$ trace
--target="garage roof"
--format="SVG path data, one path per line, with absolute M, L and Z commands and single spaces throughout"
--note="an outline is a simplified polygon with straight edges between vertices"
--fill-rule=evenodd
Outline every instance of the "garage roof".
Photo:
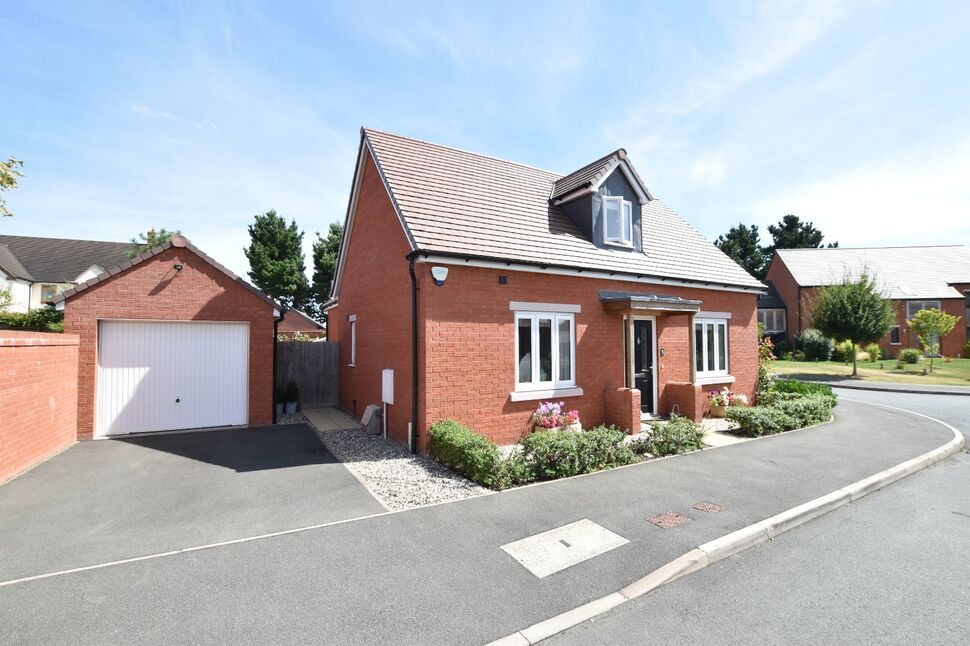
M 245 288 L 252 292 L 276 310 L 280 310 L 281 306 L 263 292 L 238 276 L 203 252 L 189 241 L 185 236 L 175 235 L 167 242 L 141 254 L 119 265 L 108 270 L 104 273 L 55 296 L 52 300 L 59 310 L 63 307 L 62 303 L 75 295 L 91 287 L 131 268 L 173 247 L 186 248 Z

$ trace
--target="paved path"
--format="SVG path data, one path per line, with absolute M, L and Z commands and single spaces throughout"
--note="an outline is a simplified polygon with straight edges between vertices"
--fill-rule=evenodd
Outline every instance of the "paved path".
M 122 641 L 129 643 L 222 642 L 484 643 L 613 591 L 693 547 L 941 445 L 951 438 L 950 431 L 926 420 L 848 402 L 837 408 L 837 421 L 826 426 L 568 480 L 431 507 L 233 545 L 0 587 L 0 643 L 64 642 L 83 643 Z M 586 518 L 629 540 L 626 545 L 539 580 L 501 550 L 501 545 Z M 676 511 L 693 519 L 678 528 L 663 530 L 645 520 L 665 511 Z M 711 514 L 690 509 L 699 500 L 720 504 L 725 511 Z
M 970 630 L 968 571 L 966 549 L 970 541 L 970 456 L 962 452 L 941 463 L 815 521 L 655 591 L 612 612 L 551 639 L 548 644 L 888 644 L 965 644 Z M 960 397 L 844 392 L 838 394 L 900 406 L 938 417 L 967 433 L 970 428 L 970 406 Z

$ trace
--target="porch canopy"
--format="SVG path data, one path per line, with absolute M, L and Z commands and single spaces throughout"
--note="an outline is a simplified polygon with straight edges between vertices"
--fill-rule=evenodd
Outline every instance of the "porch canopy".
M 599 290 L 599 298 L 605 311 L 613 312 L 624 317 L 624 353 L 625 357 L 624 376 L 624 386 L 629 388 L 634 386 L 634 362 L 633 319 L 638 316 L 650 316 L 654 317 L 680 315 L 688 316 L 688 331 L 690 347 L 693 348 L 693 317 L 701 309 L 702 301 L 685 299 L 679 296 L 621 291 Z M 690 360 L 690 383 L 694 382 L 694 362 Z

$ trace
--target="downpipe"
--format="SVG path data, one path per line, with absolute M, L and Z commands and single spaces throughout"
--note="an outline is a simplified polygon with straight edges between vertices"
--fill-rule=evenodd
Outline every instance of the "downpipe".
M 412 413 L 412 420 L 409 426 L 409 449 L 411 453 L 417 453 L 418 449 L 417 442 L 418 412 L 418 323 L 418 290 L 416 276 L 414 267 L 415 263 L 415 251 L 408 255 L 412 294 L 412 301 L 411 306 L 412 312 L 412 395 L 411 399 Z

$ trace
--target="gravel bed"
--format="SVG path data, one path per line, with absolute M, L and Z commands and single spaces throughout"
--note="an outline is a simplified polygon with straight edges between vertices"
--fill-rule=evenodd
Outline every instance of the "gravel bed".
M 410 454 L 405 447 L 360 429 L 317 432 L 321 440 L 329 451 L 338 459 L 390 510 L 397 511 L 434 503 L 452 501 L 484 494 L 490 491 L 452 472 L 430 458 Z
M 704 418 L 701 423 L 701 425 L 707 433 L 732 431 L 740 427 L 736 422 L 723 418 Z

